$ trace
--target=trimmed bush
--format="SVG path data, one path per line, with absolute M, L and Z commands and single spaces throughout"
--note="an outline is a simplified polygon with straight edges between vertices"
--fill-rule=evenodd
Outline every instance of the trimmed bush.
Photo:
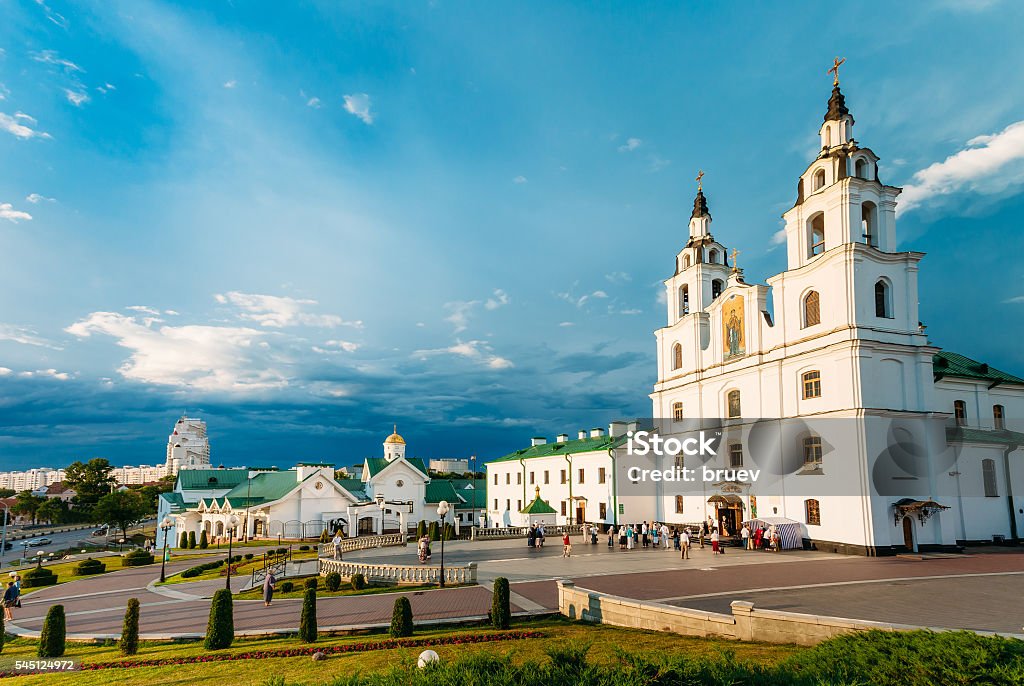
M 307 590 L 311 589 L 316 590 L 318 587 L 318 577 L 311 577 L 304 580 L 303 588 Z
M 207 533 L 205 528 L 201 533 L 199 540 L 199 549 L 207 549 L 209 546 L 209 541 Z
M 140 605 L 137 598 L 129 598 L 123 622 L 122 635 L 119 644 L 120 652 L 122 656 L 126 656 L 135 655 L 138 651 L 139 629 L 139 609 Z
M 390 635 L 394 638 L 399 638 L 411 636 L 413 632 L 413 618 L 411 605 L 407 597 L 403 595 L 395 599 L 390 629 Z
M 65 651 L 66 625 L 66 619 L 63 605 L 58 604 L 50 607 L 45 617 L 39 640 L 37 654 L 38 658 L 54 658 L 63 656 Z
M 439 541 L 440 539 L 437 522 L 430 522 L 428 529 L 428 535 L 431 541 Z
M 196 537 L 194 531 L 190 531 L 188 534 L 188 538 L 187 547 L 190 549 L 194 549 L 196 546 Z
M 22 576 L 21 588 L 25 588 L 38 587 L 52 585 L 57 583 L 57 575 L 49 569 L 44 567 L 37 567 L 25 571 Z
M 492 597 L 491 618 L 492 626 L 496 629 L 508 629 L 510 625 L 511 615 L 510 605 L 509 584 L 508 579 L 503 577 L 499 577 L 494 580 Z
M 248 553 L 244 555 L 244 559 L 248 561 L 253 559 L 254 555 L 253 553 Z
M 340 589 L 341 581 L 341 577 L 339 573 L 335 572 L 331 572 L 325 576 L 325 587 L 328 591 L 335 592 Z
M 107 569 L 104 563 L 98 560 L 92 558 L 88 558 L 80 562 L 72 569 L 75 575 L 80 576 L 103 573 Z
M 316 610 L 316 589 L 315 584 L 312 588 L 307 585 L 304 595 L 300 618 L 299 638 L 302 642 L 309 643 L 316 642 L 318 633 Z
M 308 545 L 303 545 L 299 547 L 299 551 L 305 552 L 310 550 L 310 546 Z
M 154 563 L 155 558 L 153 554 L 149 553 L 142 549 L 138 549 L 129 553 L 121 559 L 122 567 L 131 567 L 148 565 Z
M 363 589 L 366 587 L 366 583 L 365 576 L 360 573 L 355 573 L 351 578 L 350 582 L 353 589 L 358 591 Z
M 287 548 L 279 548 L 274 552 L 278 555 L 283 555 L 287 553 L 288 552 Z
M 294 583 L 291 581 L 285 581 L 280 584 L 280 591 L 283 593 L 288 593 L 294 590 Z
M 182 531 L 180 535 L 179 542 L 179 549 L 184 549 L 188 548 L 188 532 Z
M 231 592 L 226 589 L 220 589 L 213 595 L 204 647 L 209 650 L 218 650 L 230 647 L 233 641 L 234 634 L 233 615 L 233 605 Z
M 327 543 L 329 540 L 329 535 L 327 529 L 325 528 L 322 532 L 319 538 L 319 542 L 322 543 Z

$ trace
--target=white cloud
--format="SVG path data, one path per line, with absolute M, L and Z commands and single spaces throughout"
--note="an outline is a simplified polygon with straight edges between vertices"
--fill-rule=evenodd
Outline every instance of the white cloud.
M 618 284 L 630 282 L 632 279 L 631 275 L 625 272 L 620 271 L 616 271 L 605 275 L 606 280 L 612 283 Z
M 131 306 L 127 306 L 125 309 L 133 311 L 156 316 L 160 315 L 160 311 L 154 308 L 148 306 L 140 305 L 135 305 Z
M 0 367 L 0 376 L 6 376 L 10 375 L 13 371 L 9 368 L 5 367 Z
M 63 15 L 53 10 L 42 0 L 35 0 L 37 5 L 42 8 L 48 20 L 61 28 L 67 28 L 67 21 Z
M 97 91 L 103 94 L 116 90 L 116 87 L 112 84 L 106 83 L 102 86 L 95 87 Z
M 337 354 L 341 352 L 354 352 L 359 349 L 360 345 L 353 342 L 342 340 L 328 340 L 322 346 L 314 346 L 312 349 L 316 352 L 322 354 Z
M 457 340 L 455 344 L 445 348 L 418 350 L 412 354 L 422 360 L 439 355 L 451 355 L 475 361 L 484 365 L 489 368 L 498 370 L 511 368 L 515 365 L 506 358 L 493 354 L 492 349 L 485 341 L 476 340 L 466 341 Z
M 650 171 L 654 172 L 658 172 L 665 168 L 671 164 L 671 160 L 665 159 L 657 155 L 653 155 L 649 158 L 650 164 Z
M 514 364 L 508 359 L 498 356 L 494 356 L 488 361 L 487 365 L 492 369 L 506 369 L 514 367 Z
M 503 289 L 495 289 L 492 297 L 487 300 L 484 305 L 487 310 L 495 310 L 510 303 L 510 298 Z
M 635 308 L 625 309 L 619 311 L 618 313 L 624 315 L 632 315 L 641 314 L 643 310 Z
M 1024 303 L 1024 295 L 1020 295 L 1022 296 L 1017 296 L 1009 298 L 1003 301 L 1004 303 L 1009 304 Z
M 76 107 L 80 107 L 85 103 L 89 102 L 90 99 L 87 93 L 83 91 L 74 91 L 70 89 L 65 89 L 65 94 L 68 101 Z
M 773 234 L 770 241 L 771 245 L 776 246 L 780 245 L 786 242 L 786 231 L 785 227 L 781 228 Z
M 33 204 L 37 204 L 44 201 L 47 202 L 55 202 L 55 198 L 50 198 L 37 193 L 31 193 L 30 195 L 26 196 L 25 200 Z
M 31 220 L 32 216 L 28 213 L 23 211 L 13 209 L 13 206 L 9 203 L 0 203 L 0 219 L 4 219 L 16 223 L 20 220 Z
M 635 150 L 640 147 L 644 143 L 641 139 L 633 137 L 627 139 L 626 143 L 618 147 L 618 152 L 631 152 Z
M 223 84 L 223 88 L 228 89 L 232 89 L 236 88 L 237 84 L 237 80 L 232 79 L 232 80 L 227 81 Z
M 39 62 L 61 67 L 68 72 L 84 72 L 83 68 L 67 59 L 61 58 L 57 52 L 53 50 L 44 50 L 33 54 L 32 59 Z
M 357 117 L 368 125 L 372 124 L 375 116 L 371 111 L 371 100 L 370 96 L 364 93 L 359 93 L 355 94 L 348 94 L 343 96 L 344 102 L 344 109 L 351 114 Z
M 0 101 L 6 100 L 10 93 L 9 89 L 2 83 L 0 83 Z
M 558 297 L 573 305 L 578 308 L 582 308 L 586 303 L 594 299 L 605 299 L 609 297 L 606 292 L 602 290 L 594 290 L 596 291 L 578 297 L 570 292 L 558 293 Z
M 316 97 L 312 97 L 307 100 L 306 105 L 312 108 L 317 108 L 317 109 L 321 107 L 321 102 L 320 98 Z
M 31 371 L 24 371 L 19 373 L 18 376 L 26 378 L 51 378 L 56 380 L 65 381 L 70 379 L 71 375 L 66 372 L 59 372 L 55 369 L 51 368 L 50 369 Z
M 525 176 L 521 175 L 515 176 L 512 180 L 514 184 L 524 184 L 528 182 L 528 180 Z
M 170 316 L 177 316 L 180 314 L 177 311 L 168 309 L 169 310 L 164 310 L 163 314 Z
M 572 322 L 570 321 L 562 321 L 564 322 L 560 322 L 558 326 L 563 327 L 571 327 L 576 325 Z
M 463 331 L 468 327 L 469 317 L 471 312 L 474 307 L 481 303 L 477 300 L 470 301 L 457 301 L 445 303 L 444 307 L 452 312 L 445 320 L 453 325 L 454 329 L 453 333 L 459 333 Z
M 64 331 L 81 338 L 89 338 L 93 333 L 115 338 L 118 345 L 131 351 L 129 358 L 117 370 L 126 379 L 153 384 L 185 387 L 204 391 L 243 391 L 282 387 L 288 385 L 288 378 L 278 369 L 264 339 L 269 333 L 248 327 L 197 325 L 150 327 L 133 317 L 111 312 L 93 312 L 88 317 L 69 326 Z
M 290 297 L 259 294 L 249 294 L 233 291 L 225 294 L 218 294 L 214 296 L 218 303 L 233 305 L 241 310 L 239 317 L 243 320 L 254 321 L 265 327 L 281 328 L 289 326 L 307 326 L 331 328 L 344 325 L 360 328 L 364 325 L 361 321 L 345 321 L 340 316 L 329 314 L 317 314 L 304 311 L 307 306 L 318 304 L 316 300 L 308 299 L 295 299 Z
M 0 111 L 0 129 L 9 133 L 19 138 L 26 139 L 35 137 L 48 138 L 53 138 L 47 133 L 36 130 L 21 122 L 27 121 L 34 125 L 36 120 L 20 112 L 16 113 L 13 117 Z
M 61 350 L 62 348 L 47 340 L 39 336 L 36 331 L 26 327 L 7 324 L 0 324 L 0 340 L 5 340 L 15 342 L 21 344 L 48 348 L 54 350 Z
M 897 210 L 899 214 L 912 210 L 928 202 L 962 192 L 992 196 L 1015 193 L 1024 182 L 1024 121 L 1018 121 L 1008 126 L 999 133 L 975 137 L 967 142 L 967 148 L 956 153 L 915 173 L 912 182 L 904 187 Z

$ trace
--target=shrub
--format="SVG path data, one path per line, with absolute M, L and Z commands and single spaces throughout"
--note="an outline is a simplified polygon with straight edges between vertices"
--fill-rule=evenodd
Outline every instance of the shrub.
M 253 553 L 248 553 L 244 555 L 244 559 L 248 561 L 253 559 L 254 555 Z
M 22 576 L 21 588 L 25 588 L 38 587 L 52 585 L 57 583 L 57 575 L 49 569 L 44 567 L 37 567 L 25 571 Z
M 318 587 L 318 577 L 311 577 L 304 580 L 303 588 L 307 590 L 311 589 L 316 590 Z
M 39 640 L 37 654 L 39 658 L 54 658 L 63 656 L 65 651 L 66 621 L 64 607 L 58 604 L 50 607 L 45 617 Z
M 243 556 L 241 554 L 232 556 L 231 561 L 234 562 L 240 562 L 243 560 Z
M 325 528 L 322 532 L 319 538 L 319 542 L 322 543 L 327 543 L 329 540 L 329 535 L 327 529 Z
M 278 555 L 284 555 L 288 552 L 287 548 L 280 548 L 276 549 L 275 553 Z
M 413 618 L 411 605 L 407 597 L 403 595 L 395 599 L 390 629 L 390 635 L 395 638 L 407 637 L 412 635 L 413 631 Z
M 341 575 L 337 572 L 331 572 L 325 576 L 325 587 L 328 591 L 335 592 L 340 589 L 341 581 Z
M 205 529 L 201 533 L 199 541 L 199 549 L 207 549 L 209 545 L 208 535 Z
M 366 587 L 366 583 L 365 576 L 360 573 L 355 573 L 351 578 L 350 582 L 353 589 L 358 591 L 363 589 Z
M 285 581 L 280 584 L 280 591 L 283 593 L 288 593 L 294 590 L 294 583 L 291 581 Z
M 428 535 L 431 541 L 436 541 L 440 540 L 439 535 L 438 526 L 436 522 L 431 522 L 428 527 Z
M 495 629 L 508 629 L 510 625 L 511 615 L 510 605 L 509 584 L 508 579 L 503 577 L 499 577 L 494 580 L 492 597 L 491 618 L 491 623 Z
M 194 549 L 196 546 L 196 537 L 194 531 L 190 531 L 188 534 L 188 540 L 187 547 L 190 549 Z
M 299 638 L 302 642 L 309 643 L 316 642 L 318 631 L 316 613 L 316 588 L 314 579 L 314 586 L 309 588 L 307 579 L 307 585 L 304 595 L 300 618 Z
M 417 523 L 416 535 L 418 539 L 423 537 L 426 533 L 427 529 L 427 525 L 425 520 L 420 520 L 418 524 Z
M 179 549 L 184 549 L 188 548 L 188 532 L 182 531 L 180 535 L 179 542 Z
M 89 558 L 78 563 L 73 569 L 75 575 L 80 576 L 103 573 L 106 569 L 105 564 L 97 559 Z
M 120 560 L 123 567 L 127 567 L 142 566 L 154 563 L 154 555 L 142 549 L 138 549 L 129 553 Z
M 140 605 L 137 598 L 129 598 L 123 623 L 122 634 L 119 645 L 121 655 L 125 656 L 134 655 L 138 652 L 139 624 L 139 609 Z
M 310 546 L 306 545 L 303 545 L 299 547 L 299 551 L 304 551 L 302 552 L 308 551 L 310 550 Z
M 233 641 L 234 632 L 233 619 L 233 605 L 231 592 L 226 589 L 220 589 L 213 595 L 204 647 L 209 650 L 218 650 L 230 647 Z

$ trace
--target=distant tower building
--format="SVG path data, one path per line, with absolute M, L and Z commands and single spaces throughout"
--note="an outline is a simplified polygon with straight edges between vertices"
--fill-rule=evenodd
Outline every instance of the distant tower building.
M 383 445 L 384 449 L 384 457 L 389 462 L 399 458 L 403 458 L 405 454 L 406 444 L 404 438 L 397 433 L 397 425 L 395 425 L 393 433 L 387 437 Z
M 210 450 L 206 423 L 200 419 L 182 416 L 176 423 L 168 441 L 166 456 L 166 469 L 168 474 L 177 474 L 180 469 L 210 468 Z

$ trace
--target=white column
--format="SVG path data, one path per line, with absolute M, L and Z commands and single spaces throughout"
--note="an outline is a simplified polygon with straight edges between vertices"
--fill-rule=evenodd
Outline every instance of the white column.
M 356 515 L 353 507 L 349 506 L 346 511 L 348 522 L 348 536 L 351 538 L 355 538 L 358 534 L 358 516 Z

